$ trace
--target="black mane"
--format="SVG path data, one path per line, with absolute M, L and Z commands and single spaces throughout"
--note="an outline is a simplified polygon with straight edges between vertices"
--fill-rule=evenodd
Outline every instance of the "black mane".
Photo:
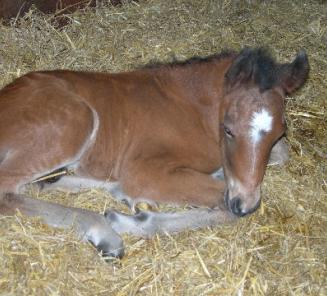
M 241 51 L 226 74 L 226 79 L 229 84 L 233 85 L 237 82 L 248 83 L 246 82 L 254 81 L 255 84 L 259 86 L 261 92 L 273 88 L 277 84 L 278 80 L 279 66 L 270 55 L 268 51 L 264 48 L 260 48 L 252 49 L 246 48 Z
M 186 60 L 182 61 L 174 59 L 171 63 L 151 62 L 141 68 L 148 69 L 169 68 L 191 66 L 196 64 L 207 63 L 230 57 L 235 57 L 235 60 L 226 74 L 226 82 L 232 86 L 237 82 L 246 83 L 252 81 L 259 86 L 261 92 L 262 91 L 273 88 L 278 81 L 279 66 L 274 60 L 265 48 L 244 48 L 238 55 L 236 52 L 229 50 L 225 50 L 220 53 L 204 57 L 196 56 Z
M 178 61 L 176 57 L 173 57 L 173 61 L 171 62 L 166 63 L 158 61 L 152 61 L 148 64 L 143 67 L 143 68 L 150 69 L 164 67 L 172 67 L 185 66 L 203 63 L 209 63 L 216 60 L 216 61 L 221 59 L 235 55 L 237 55 L 234 51 L 228 50 L 223 50 L 223 51 L 217 54 L 215 54 L 203 57 L 199 56 L 195 56 L 185 60 L 179 60 Z

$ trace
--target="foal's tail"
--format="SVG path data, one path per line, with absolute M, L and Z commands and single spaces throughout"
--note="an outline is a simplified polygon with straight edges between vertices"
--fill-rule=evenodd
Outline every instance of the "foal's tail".
M 161 212 L 142 211 L 134 215 L 127 215 L 113 211 L 109 211 L 105 214 L 106 218 L 114 230 L 118 233 L 129 233 L 137 236 L 146 237 L 150 237 L 158 233 L 176 233 L 191 229 L 196 229 L 214 226 L 224 224 L 229 224 L 237 220 L 237 217 L 227 210 L 218 209 L 209 209 L 197 208 L 181 212 Z

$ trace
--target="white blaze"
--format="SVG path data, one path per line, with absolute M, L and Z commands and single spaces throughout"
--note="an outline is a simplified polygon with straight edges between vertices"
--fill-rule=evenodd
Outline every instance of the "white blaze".
M 251 139 L 254 144 L 260 141 L 262 132 L 267 132 L 271 131 L 273 118 L 270 114 L 269 112 L 264 109 L 262 109 L 262 110 L 258 112 L 254 112 L 251 119 L 250 126 L 251 127 L 250 131 L 250 135 Z

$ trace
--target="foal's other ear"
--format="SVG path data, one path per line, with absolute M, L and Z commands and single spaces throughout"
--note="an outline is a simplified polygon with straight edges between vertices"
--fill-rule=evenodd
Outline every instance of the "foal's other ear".
M 296 57 L 292 63 L 280 65 L 279 72 L 279 78 L 280 84 L 286 93 L 290 94 L 302 86 L 305 82 L 308 76 L 309 70 L 309 64 L 307 55 L 305 51 L 301 50 Z
M 240 84 L 249 80 L 250 76 L 252 75 L 251 58 L 251 53 L 252 53 L 251 49 L 247 48 L 244 48 L 239 55 L 234 61 L 230 67 L 225 75 L 225 85 L 228 93 L 234 86 L 238 86 Z

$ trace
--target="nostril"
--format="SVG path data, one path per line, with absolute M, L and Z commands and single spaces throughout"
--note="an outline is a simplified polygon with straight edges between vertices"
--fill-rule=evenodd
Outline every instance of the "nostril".
M 244 216 L 247 214 L 243 212 L 241 207 L 242 203 L 241 199 L 237 197 L 233 198 L 230 202 L 230 209 L 232 213 L 240 217 Z

